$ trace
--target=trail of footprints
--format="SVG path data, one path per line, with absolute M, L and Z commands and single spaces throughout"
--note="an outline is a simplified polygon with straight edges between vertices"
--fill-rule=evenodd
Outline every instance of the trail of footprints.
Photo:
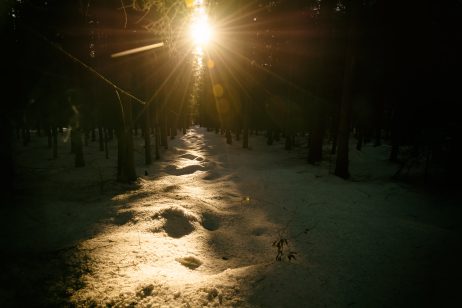
M 200 214 L 196 214 L 179 205 L 171 205 L 157 210 L 155 214 L 150 217 L 155 226 L 150 228 L 150 231 L 154 233 L 163 232 L 171 238 L 178 239 L 190 234 L 200 226 L 206 230 L 212 232 L 218 230 L 222 225 L 222 218 L 217 214 L 212 211 L 206 211 Z M 201 153 L 209 153 L 211 151 L 204 143 L 200 136 L 192 134 L 188 134 L 183 137 L 186 144 L 186 149 L 176 149 L 177 157 L 172 163 L 164 167 L 163 171 L 169 175 L 178 176 L 190 175 L 198 171 L 205 171 L 205 175 L 200 178 L 207 181 L 215 180 L 223 176 L 216 167 L 217 163 L 208 160 L 201 156 L 194 154 Z M 175 260 L 189 269 L 194 270 L 198 268 L 202 265 L 202 261 L 192 256 L 186 256 Z M 127 213 L 117 216 L 114 221 L 115 224 L 120 225 L 133 221 L 133 217 Z M 174 193 L 182 188 L 181 185 L 175 184 L 165 186 L 161 191 L 165 193 Z M 177 168 L 178 159 L 193 161 L 194 163 L 181 168 Z M 266 230 L 262 228 L 258 228 L 252 231 L 252 235 L 257 236 L 261 236 Z M 219 237 L 215 239 L 219 242 Z M 198 185 L 204 185 L 203 182 Z M 228 199 L 226 196 L 222 199 Z

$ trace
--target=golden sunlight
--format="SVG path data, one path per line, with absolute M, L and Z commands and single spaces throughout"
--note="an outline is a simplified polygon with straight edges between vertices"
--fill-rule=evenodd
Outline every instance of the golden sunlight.
M 212 40 L 213 36 L 213 29 L 208 20 L 208 16 L 206 12 L 202 2 L 197 2 L 196 6 L 193 13 L 192 12 L 192 17 L 189 29 L 189 33 L 193 43 L 194 43 L 195 47 L 200 48 L 204 47 Z

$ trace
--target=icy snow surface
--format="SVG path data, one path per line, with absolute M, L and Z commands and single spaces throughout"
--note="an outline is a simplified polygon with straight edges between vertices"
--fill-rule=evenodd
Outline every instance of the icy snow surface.
M 169 149 L 162 151 L 162 159 L 148 167 L 143 166 L 143 139 L 135 136 L 138 175 L 142 175 L 136 184 L 127 186 L 115 182 L 115 141 L 112 142 L 111 159 L 106 160 L 95 141 L 84 149 L 88 166 L 75 170 L 67 143 L 61 146 L 59 159 L 52 160 L 44 138 L 35 138 L 28 150 L 18 146 L 17 156 L 22 172 L 23 194 L 15 201 L 22 205 L 2 208 L 3 226 L 2 249 L 6 259 L 0 299 L 7 305 L 28 302 L 44 304 L 88 306 L 185 307 L 221 306 L 231 307 L 409 307 L 448 303 L 456 298 L 453 279 L 460 271 L 458 251 L 451 250 L 460 239 L 460 197 L 450 193 L 429 192 L 389 179 L 398 168 L 387 161 L 388 146 L 365 146 L 362 152 L 351 150 L 351 180 L 346 181 L 332 175 L 334 158 L 330 157 L 317 167 L 305 164 L 306 148 L 298 147 L 288 153 L 280 143 L 269 147 L 262 136 L 250 136 L 250 149 L 242 149 L 239 141 L 227 146 L 224 137 L 199 127 L 194 127 L 170 142 Z M 287 240 L 281 261 L 276 261 L 277 248 L 271 244 L 282 239 Z M 288 260 L 288 253 L 293 253 L 296 259 Z

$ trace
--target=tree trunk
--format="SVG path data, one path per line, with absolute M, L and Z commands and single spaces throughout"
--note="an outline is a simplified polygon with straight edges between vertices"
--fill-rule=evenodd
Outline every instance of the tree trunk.
M 120 156 L 119 154 L 120 163 L 118 164 L 119 168 L 118 180 L 122 182 L 131 182 L 135 181 L 137 177 L 136 175 L 134 159 L 133 143 L 132 128 L 132 103 L 128 97 L 125 96 L 119 97 L 121 104 L 122 110 L 123 124 L 118 133 L 119 146 Z
M 334 15 L 337 1 L 333 0 L 321 0 L 320 21 L 320 34 L 321 38 L 320 53 L 322 55 L 321 62 L 321 73 L 319 87 L 319 92 L 322 100 L 317 100 L 317 107 L 315 104 L 314 114 L 311 119 L 312 123 L 308 143 L 308 163 L 313 164 L 322 161 L 323 155 L 323 144 L 326 127 L 326 120 L 327 108 L 326 104 L 330 102 L 333 82 L 331 74 L 333 58 L 334 39 L 333 34 Z
M 248 141 L 249 137 L 249 131 L 247 127 L 243 129 L 243 148 L 248 149 L 249 147 Z
M 336 112 L 333 118 L 332 123 L 332 129 L 331 127 L 332 133 L 332 143 L 331 154 L 334 155 L 335 155 L 337 151 L 338 133 L 338 125 L 339 121 L 338 117 L 338 113 Z
M 52 131 L 51 127 L 48 126 L 46 130 L 47 138 L 47 142 L 48 148 L 52 148 L 52 143 L 53 145 L 52 138 Z
M 398 162 L 399 160 L 398 156 L 399 152 L 399 144 L 396 139 L 393 139 L 392 142 L 392 146 L 389 159 L 392 162 Z
M 80 127 L 75 129 L 72 129 L 72 133 L 71 138 L 72 138 L 71 142 L 74 146 L 73 151 L 74 149 L 75 159 L 75 167 L 84 167 L 85 163 L 83 153 L 82 135 Z
M 149 166 L 152 162 L 151 148 L 150 131 L 150 119 L 149 106 L 146 106 L 144 113 L 145 119 L 144 128 L 143 135 L 144 133 L 145 147 L 145 164 Z
M 267 145 L 272 145 L 274 140 L 273 136 L 273 132 L 272 130 L 268 130 L 267 133 Z
M 286 150 L 290 151 L 292 148 L 293 144 L 292 135 L 288 134 L 286 134 L 285 139 L 285 150 Z
M 108 141 L 108 129 L 104 129 L 104 142 L 105 158 L 108 159 L 109 159 Z
M 364 141 L 364 128 L 360 127 L 358 127 L 357 130 L 357 142 L 356 149 L 361 152 Z
M 313 119 L 314 121 L 309 137 L 309 144 L 308 163 L 313 164 L 322 161 L 322 152 L 324 135 L 325 127 L 325 114 L 324 107 L 320 104 L 318 109 L 317 116 Z
M 164 147 L 166 149 L 168 149 L 167 126 L 167 122 L 165 114 L 165 112 L 162 112 L 162 117 L 160 120 L 160 145 Z
M 30 132 L 28 128 L 23 128 L 22 131 L 22 136 L 23 146 L 27 146 L 29 144 L 30 138 Z
M 235 133 L 235 139 L 236 141 L 240 141 L 240 129 L 237 129 Z
M 103 129 L 100 125 L 98 128 L 99 150 L 101 151 L 104 151 L 104 140 L 105 136 L 103 136 Z M 106 135 L 105 133 L 104 135 Z
M 53 148 L 53 157 L 55 160 L 58 156 L 58 128 L 55 126 L 53 126 L 52 129 Z
M 231 131 L 228 129 L 227 129 L 225 134 L 226 138 L 226 143 L 228 144 L 232 144 L 232 138 Z
M 70 134 L 70 152 L 71 154 L 75 154 L 76 148 L 74 134 L 75 136 L 75 130 L 73 129 L 71 129 Z
M 335 171 L 335 175 L 345 179 L 349 178 L 349 141 L 350 127 L 352 108 L 352 89 L 356 63 L 357 41 L 357 33 L 358 29 L 356 25 L 360 3 L 359 0 L 351 0 L 351 8 L 349 8 L 349 21 L 348 40 L 346 49 L 345 64 L 345 68 L 342 91 L 342 97 L 340 113 L 340 118 L 338 138 L 338 150 Z
M 160 129 L 159 124 L 158 109 L 155 109 L 155 123 L 154 132 L 155 140 L 154 138 L 155 144 L 155 159 L 158 160 L 160 159 Z
M 96 141 L 96 137 L 95 130 L 93 127 L 91 130 L 91 141 L 94 142 Z

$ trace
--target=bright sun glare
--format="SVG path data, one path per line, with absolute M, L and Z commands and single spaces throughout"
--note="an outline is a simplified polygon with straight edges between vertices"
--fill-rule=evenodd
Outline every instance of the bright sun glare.
M 198 5 L 194 10 L 190 26 L 190 35 L 193 42 L 195 46 L 200 48 L 206 46 L 211 40 L 213 36 L 213 29 L 208 21 L 208 17 L 206 11 L 202 5 Z
M 191 33 L 190 33 L 193 40 L 196 45 L 202 46 L 207 44 L 210 40 L 212 36 L 212 30 L 206 18 L 202 18 L 193 22 L 190 29 Z

